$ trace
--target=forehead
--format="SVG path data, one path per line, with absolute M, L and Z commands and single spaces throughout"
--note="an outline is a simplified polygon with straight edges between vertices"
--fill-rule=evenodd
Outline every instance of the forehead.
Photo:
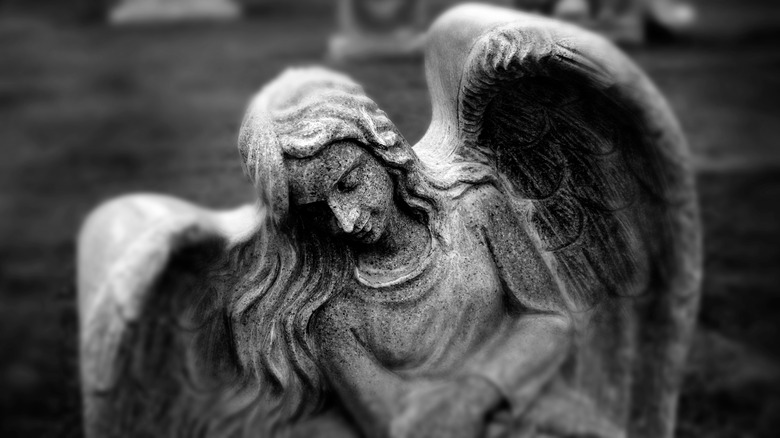
M 361 147 L 351 142 L 336 142 L 314 156 L 305 158 L 286 158 L 285 163 L 289 176 L 290 194 L 290 200 L 295 206 L 323 200 L 328 190 L 341 179 L 343 175 L 367 158 L 368 153 Z

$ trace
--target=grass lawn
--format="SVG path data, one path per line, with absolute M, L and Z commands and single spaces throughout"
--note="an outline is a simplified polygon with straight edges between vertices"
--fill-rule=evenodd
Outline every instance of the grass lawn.
M 270 9 L 250 19 L 228 24 L 194 24 L 137 28 L 82 27 L 39 20 L 0 19 L 0 294 L 0 436 L 80 436 L 74 301 L 74 239 L 82 217 L 104 199 L 130 192 L 144 191 L 170 194 L 212 207 L 231 207 L 251 199 L 250 187 L 241 174 L 235 146 L 238 128 L 247 100 L 259 87 L 288 66 L 321 64 L 333 20 L 318 13 L 291 15 Z M 680 410 L 680 437 L 757 437 L 776 432 L 780 395 L 776 369 L 780 355 L 775 347 L 780 331 L 780 110 L 780 34 L 769 33 L 738 41 L 700 40 L 628 50 L 667 95 L 687 132 L 696 161 L 706 245 L 706 264 L 701 325 Z M 431 115 L 421 61 L 412 60 L 335 66 L 358 79 L 412 143 L 422 136 Z

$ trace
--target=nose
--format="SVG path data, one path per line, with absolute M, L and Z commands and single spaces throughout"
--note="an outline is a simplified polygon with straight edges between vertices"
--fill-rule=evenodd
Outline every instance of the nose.
M 354 229 L 355 223 L 359 217 L 360 212 L 357 208 L 339 204 L 335 202 L 329 202 L 329 205 L 340 228 L 346 233 L 351 233 Z

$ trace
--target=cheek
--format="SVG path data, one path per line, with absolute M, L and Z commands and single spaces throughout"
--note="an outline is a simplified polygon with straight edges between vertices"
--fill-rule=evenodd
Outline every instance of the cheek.
M 367 199 L 367 203 L 371 211 L 377 213 L 384 215 L 391 206 L 393 199 L 393 187 L 389 177 L 386 175 L 377 175 L 372 181 L 369 199 Z

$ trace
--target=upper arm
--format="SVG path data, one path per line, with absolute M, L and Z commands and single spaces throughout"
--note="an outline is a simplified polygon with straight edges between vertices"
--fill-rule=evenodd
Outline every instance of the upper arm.
M 381 365 L 356 337 L 353 326 L 350 322 L 349 311 L 344 306 L 328 303 L 315 317 L 313 337 L 316 343 L 320 366 L 330 384 L 365 432 L 370 436 L 374 435 L 377 427 L 382 428 L 392 419 L 396 403 L 400 396 L 403 382 L 401 378 Z
M 511 203 L 508 197 L 491 185 L 484 185 L 471 190 L 465 197 L 462 204 L 471 226 L 477 229 L 488 248 L 495 264 L 503 286 L 509 298 L 526 310 L 530 311 L 564 313 L 566 307 L 558 285 L 540 250 L 528 233 L 525 225 L 523 212 Z

